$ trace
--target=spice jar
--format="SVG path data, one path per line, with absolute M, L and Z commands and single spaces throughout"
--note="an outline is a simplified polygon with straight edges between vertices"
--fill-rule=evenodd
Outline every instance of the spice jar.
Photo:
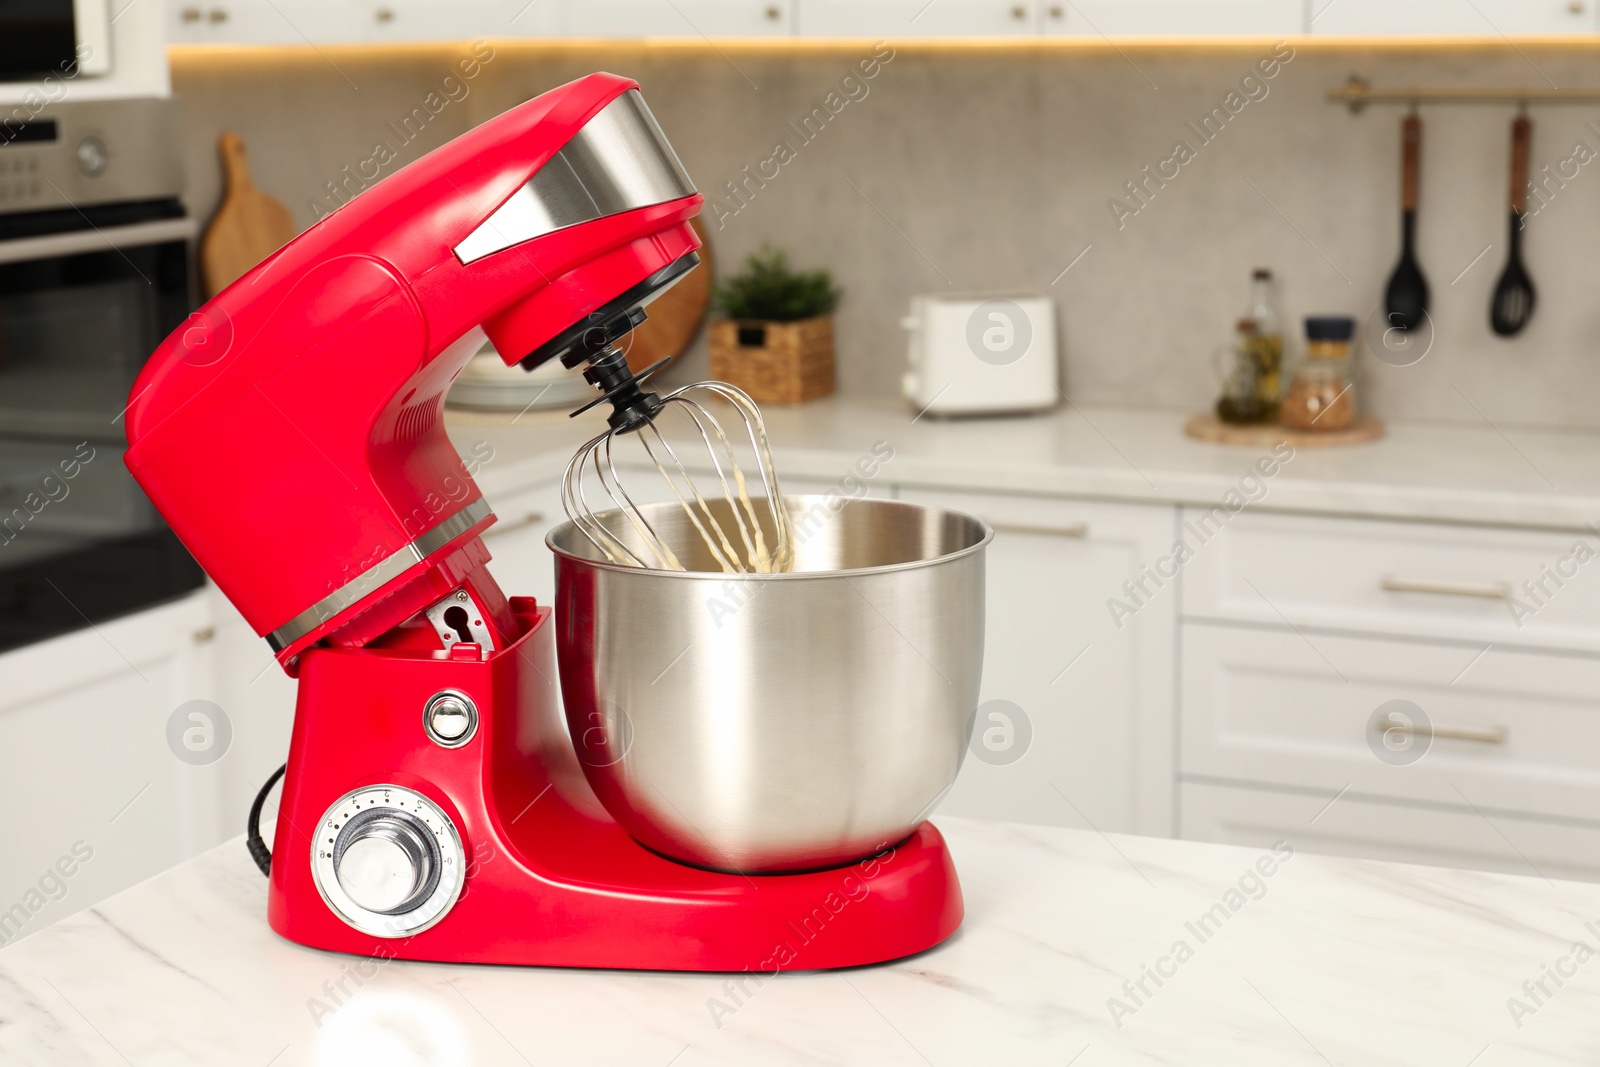
M 1299 365 L 1279 409 L 1280 422 L 1286 427 L 1313 432 L 1330 432 L 1347 428 L 1354 420 L 1354 397 L 1350 371 L 1350 344 L 1355 325 L 1353 318 L 1339 316 L 1316 316 L 1305 319 L 1307 342 L 1305 356 Z

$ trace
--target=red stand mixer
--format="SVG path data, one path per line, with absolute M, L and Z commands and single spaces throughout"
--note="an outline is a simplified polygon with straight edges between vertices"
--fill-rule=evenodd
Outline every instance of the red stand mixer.
M 128 413 L 128 467 L 183 542 L 300 684 L 270 868 L 269 923 L 285 938 L 320 949 L 408 959 L 529 965 L 768 972 L 849 966 L 902 957 L 944 941 L 962 921 L 961 893 L 942 837 L 929 823 L 833 869 L 777 874 L 706 870 L 643 847 L 594 799 L 565 732 L 550 728 L 557 671 L 551 607 L 500 591 L 480 535 L 495 519 L 445 432 L 441 414 L 446 389 L 487 335 L 505 359 L 530 369 L 552 358 L 585 370 L 621 431 L 649 421 L 660 407 L 612 344 L 644 318 L 641 308 L 699 262 L 690 220 L 703 203 L 630 79 L 597 73 L 524 103 L 397 172 L 314 226 L 208 303 L 156 351 L 136 385 Z M 257 837 L 251 847 L 264 869 L 269 857 Z

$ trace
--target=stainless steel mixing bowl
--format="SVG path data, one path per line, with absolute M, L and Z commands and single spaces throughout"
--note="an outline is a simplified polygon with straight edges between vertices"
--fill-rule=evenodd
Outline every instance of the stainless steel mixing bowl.
M 609 563 L 569 521 L 546 539 L 557 557 L 556 636 L 568 728 L 589 782 L 611 815 L 642 844 L 668 857 L 706 868 L 749 872 L 818 869 L 853 861 L 907 837 L 951 786 L 966 751 L 977 703 L 984 642 L 984 550 L 993 534 L 981 520 L 956 512 L 897 501 L 788 496 L 797 541 L 795 570 L 777 575 L 721 574 L 678 503 L 641 506 L 646 519 L 690 571 L 649 570 Z

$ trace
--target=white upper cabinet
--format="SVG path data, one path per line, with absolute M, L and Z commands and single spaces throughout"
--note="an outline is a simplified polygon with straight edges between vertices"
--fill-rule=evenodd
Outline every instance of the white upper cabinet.
M 850 37 L 867 39 L 1037 37 L 1121 38 L 1146 37 L 1206 38 L 1247 35 L 1483 36 L 1593 33 L 1600 29 L 1599 0 L 173 0 L 166 6 L 169 41 L 202 43 L 317 44 L 362 41 L 451 41 L 501 37 L 556 37 L 599 38 Z
M 1035 35 L 1038 31 L 1040 5 L 1033 0 L 794 0 L 798 7 L 798 33 L 814 37 L 880 37 L 890 39 L 923 36 L 972 36 Z
M 1596 0 L 1310 0 L 1310 29 L 1313 34 L 1338 35 L 1473 35 L 1589 33 L 1597 30 Z
M 792 34 L 795 0 L 567 0 L 562 7 L 562 30 L 567 36 L 622 38 L 662 36 L 675 37 L 784 36 Z
M 1042 7 L 1042 31 L 1049 35 L 1078 36 L 1117 36 L 1172 35 L 1201 37 L 1220 35 L 1294 35 L 1304 32 L 1305 12 L 1303 0 L 1070 0 L 1044 0 Z
M 275 44 L 293 45 L 354 42 L 361 39 L 363 27 L 362 8 L 352 0 L 196 0 L 170 0 L 167 6 L 169 38 L 172 42 Z
M 363 38 L 370 41 L 451 41 L 514 36 L 549 36 L 558 32 L 561 14 L 553 0 L 367 0 L 362 6 Z

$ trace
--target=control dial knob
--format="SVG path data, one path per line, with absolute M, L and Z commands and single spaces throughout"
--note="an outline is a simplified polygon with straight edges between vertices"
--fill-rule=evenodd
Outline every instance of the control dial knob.
M 384 914 L 405 913 L 426 897 L 438 875 L 438 846 L 425 826 L 409 813 L 369 809 L 354 816 L 336 841 L 333 866 L 339 883 L 351 900 L 366 910 Z
M 314 880 L 326 903 L 351 926 L 376 936 L 401 937 L 412 935 L 439 921 L 458 898 L 465 876 L 464 852 L 454 824 L 438 806 L 417 792 L 397 786 L 373 786 L 350 793 L 330 807 L 320 823 L 312 857 Z

